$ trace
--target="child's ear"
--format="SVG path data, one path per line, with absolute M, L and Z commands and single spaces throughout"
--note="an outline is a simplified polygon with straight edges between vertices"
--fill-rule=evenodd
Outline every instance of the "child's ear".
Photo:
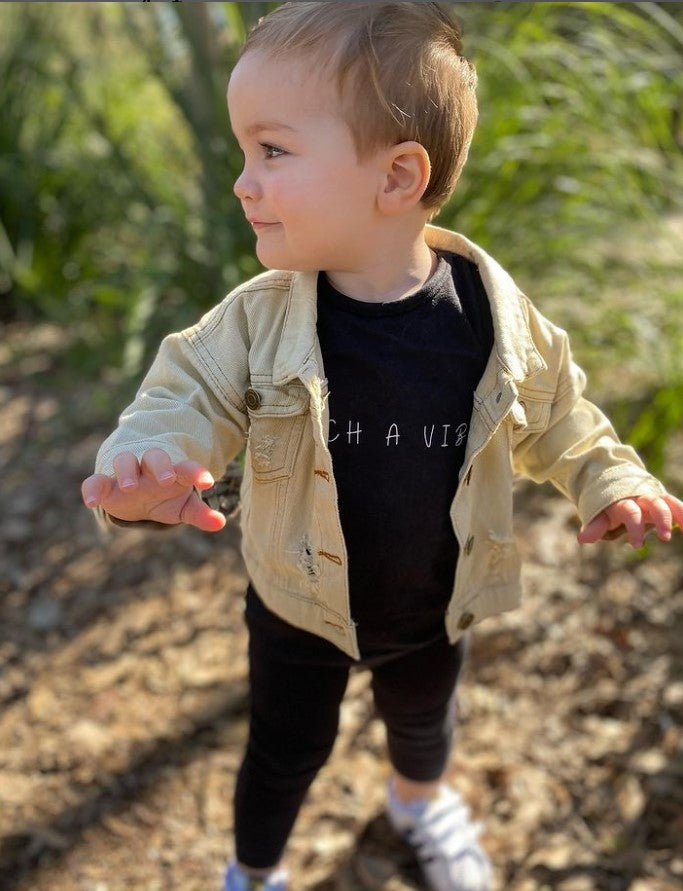
M 429 181 L 431 169 L 428 153 L 422 145 L 415 141 L 406 141 L 390 148 L 387 152 L 382 185 L 378 198 L 378 204 L 380 211 L 388 215 L 396 214 L 417 205 L 420 201 Z

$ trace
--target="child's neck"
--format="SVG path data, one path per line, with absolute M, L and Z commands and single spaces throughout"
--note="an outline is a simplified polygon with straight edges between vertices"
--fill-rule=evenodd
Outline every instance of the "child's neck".
M 371 260 L 364 268 L 352 271 L 326 271 L 327 276 L 333 287 L 347 296 L 366 302 L 384 303 L 397 301 L 421 289 L 435 271 L 438 263 L 438 258 L 428 246 L 422 235 L 408 245 L 394 245 L 389 249 L 376 251 Z

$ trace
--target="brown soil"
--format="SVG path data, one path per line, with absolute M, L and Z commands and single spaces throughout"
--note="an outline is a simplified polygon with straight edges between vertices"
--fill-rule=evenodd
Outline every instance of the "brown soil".
M 158 534 L 125 531 L 103 540 L 79 498 L 79 483 L 89 470 L 104 429 L 92 406 L 93 386 L 64 387 L 60 331 L 8 331 L 0 358 L 0 462 L 2 473 L 0 541 L 0 885 L 3 891 L 217 890 L 231 846 L 231 793 L 246 731 L 245 635 L 241 615 L 245 580 L 235 524 L 214 537 L 184 528 Z M 478 626 L 460 702 L 461 725 L 449 777 L 486 825 L 484 842 L 496 865 L 496 889 L 583 891 L 672 891 L 683 888 L 683 633 L 683 550 L 680 537 L 668 547 L 654 541 L 643 558 L 618 543 L 579 550 L 572 507 L 550 491 L 525 486 L 520 490 L 518 535 L 526 558 L 524 607 Z M 354 673 L 345 703 L 337 749 L 311 791 L 292 838 L 289 857 L 295 891 L 405 890 L 422 888 L 411 856 L 392 838 L 382 815 L 386 763 L 382 725 L 374 716 L 365 673 Z

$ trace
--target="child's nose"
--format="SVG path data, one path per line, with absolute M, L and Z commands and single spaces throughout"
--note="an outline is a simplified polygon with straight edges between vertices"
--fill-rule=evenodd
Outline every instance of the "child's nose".
M 233 187 L 234 194 L 241 200 L 251 198 L 251 199 L 255 198 L 257 193 L 257 186 L 252 176 L 250 176 L 245 168 L 236 180 Z

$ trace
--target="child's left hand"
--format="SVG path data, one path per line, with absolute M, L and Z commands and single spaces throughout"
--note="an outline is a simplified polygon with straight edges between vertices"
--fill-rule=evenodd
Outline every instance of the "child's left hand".
M 625 531 L 632 547 L 638 548 L 642 547 L 645 535 L 649 527 L 654 527 L 660 540 L 667 541 L 671 540 L 672 530 L 675 525 L 683 529 L 683 502 L 671 495 L 665 493 L 658 497 L 640 496 L 616 501 L 590 521 L 577 535 L 578 541 L 583 544 L 593 543 L 603 539 L 615 538 Z

